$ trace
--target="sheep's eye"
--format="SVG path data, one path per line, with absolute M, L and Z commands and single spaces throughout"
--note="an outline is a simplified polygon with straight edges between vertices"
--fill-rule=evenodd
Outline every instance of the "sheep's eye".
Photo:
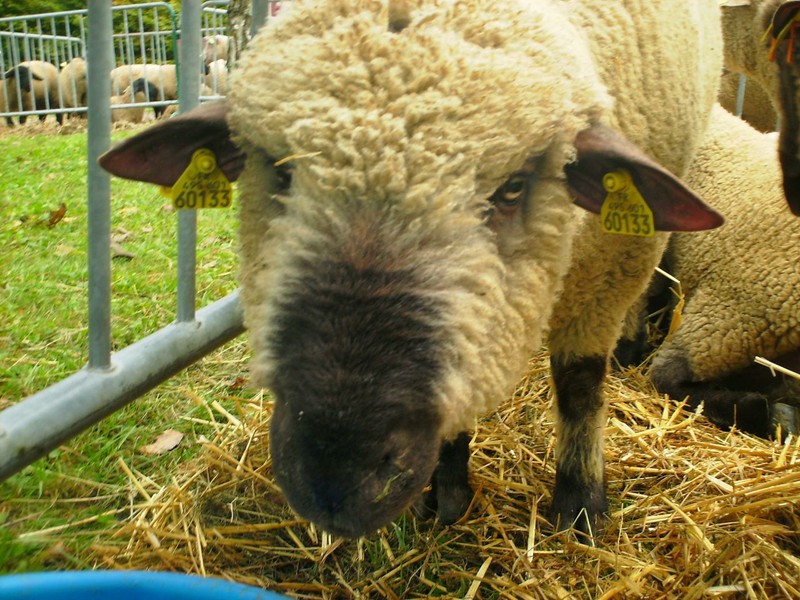
M 498 209 L 506 210 L 514 209 L 525 197 L 527 193 L 529 184 L 529 175 L 522 173 L 512 175 L 502 186 L 497 189 L 490 199 L 491 203 L 495 205 Z
M 514 176 L 500 188 L 502 195 L 501 201 L 507 204 L 511 204 L 519 202 L 527 188 L 527 179 L 521 175 Z
M 280 191 L 284 192 L 288 191 L 291 185 L 292 177 L 291 168 L 287 165 L 282 165 L 275 168 L 278 185 Z

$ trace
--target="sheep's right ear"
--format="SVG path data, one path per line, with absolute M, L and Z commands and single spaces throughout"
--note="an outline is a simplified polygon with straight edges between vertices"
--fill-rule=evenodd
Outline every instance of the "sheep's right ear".
M 773 15 L 771 22 L 771 34 L 773 38 L 777 37 L 791 22 L 797 15 L 800 8 L 800 2 L 796 0 L 790 0 L 784 2 L 777 7 Z
M 173 186 L 190 163 L 194 151 L 200 148 L 207 148 L 216 154 L 217 163 L 229 181 L 236 180 L 244 167 L 245 155 L 231 140 L 226 117 L 228 111 L 226 101 L 206 103 L 186 113 L 164 121 L 123 141 L 99 157 L 98 161 L 101 167 L 112 174 L 127 179 L 152 183 L 169 187 Z

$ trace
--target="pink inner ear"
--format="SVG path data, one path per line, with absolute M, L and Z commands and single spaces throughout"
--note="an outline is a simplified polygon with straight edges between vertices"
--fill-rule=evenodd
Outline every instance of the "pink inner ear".
M 192 111 L 158 124 L 120 143 L 101 156 L 97 162 L 110 173 L 123 178 L 172 187 L 191 161 L 192 154 L 199 148 L 209 148 L 216 156 L 218 164 L 230 182 L 236 180 L 244 167 L 245 155 L 231 140 L 226 118 L 227 107 L 224 101 L 204 104 Z

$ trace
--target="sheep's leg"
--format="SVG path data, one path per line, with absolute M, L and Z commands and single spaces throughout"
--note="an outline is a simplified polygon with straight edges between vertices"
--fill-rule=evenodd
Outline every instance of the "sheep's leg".
M 607 358 L 603 356 L 569 357 L 554 354 L 551 358 L 551 367 L 557 398 L 557 442 L 556 451 L 557 463 L 555 488 L 553 493 L 552 518 L 558 529 L 573 528 L 589 536 L 599 525 L 607 508 L 605 489 L 603 450 L 604 441 L 605 407 L 601 389 L 606 370 Z
M 453 441 L 443 442 L 438 463 L 431 480 L 431 489 L 416 504 L 414 508 L 417 515 L 423 518 L 430 518 L 437 514 L 442 524 L 452 524 L 465 514 L 473 498 L 473 492 L 468 482 L 469 436 L 468 432 L 462 432 Z
M 755 391 L 747 391 L 743 385 L 739 390 L 725 386 L 725 382 L 699 381 L 692 369 L 685 353 L 664 351 L 663 348 L 654 358 L 650 371 L 650 377 L 657 390 L 676 400 L 688 399 L 689 406 L 695 408 L 703 403 L 703 414 L 717 426 L 726 429 L 734 425 L 746 432 L 766 438 L 775 434 L 776 425 L 780 425 L 783 433 L 797 433 L 797 408 L 781 403 L 772 404 L 768 395 Z

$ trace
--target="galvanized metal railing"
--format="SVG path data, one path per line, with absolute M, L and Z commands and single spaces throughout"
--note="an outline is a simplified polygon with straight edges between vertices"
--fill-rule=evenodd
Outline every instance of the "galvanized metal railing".
M 110 178 L 97 164 L 97 158 L 110 147 L 111 108 L 109 96 L 111 68 L 114 64 L 111 0 L 92 0 L 88 10 L 86 53 L 89 76 L 88 109 L 88 272 L 89 356 L 87 365 L 78 372 L 0 412 L 0 480 L 4 479 L 57 447 L 72 437 L 128 403 L 243 331 L 237 291 L 195 312 L 196 211 L 180 211 L 178 219 L 178 280 L 176 322 L 115 353 L 111 353 Z M 200 71 L 201 23 L 202 6 L 197 2 L 184 2 L 181 15 L 180 74 L 180 109 L 185 112 L 198 104 L 200 80 L 194 75 Z M 267 0 L 254 0 L 254 15 L 267 15 Z

